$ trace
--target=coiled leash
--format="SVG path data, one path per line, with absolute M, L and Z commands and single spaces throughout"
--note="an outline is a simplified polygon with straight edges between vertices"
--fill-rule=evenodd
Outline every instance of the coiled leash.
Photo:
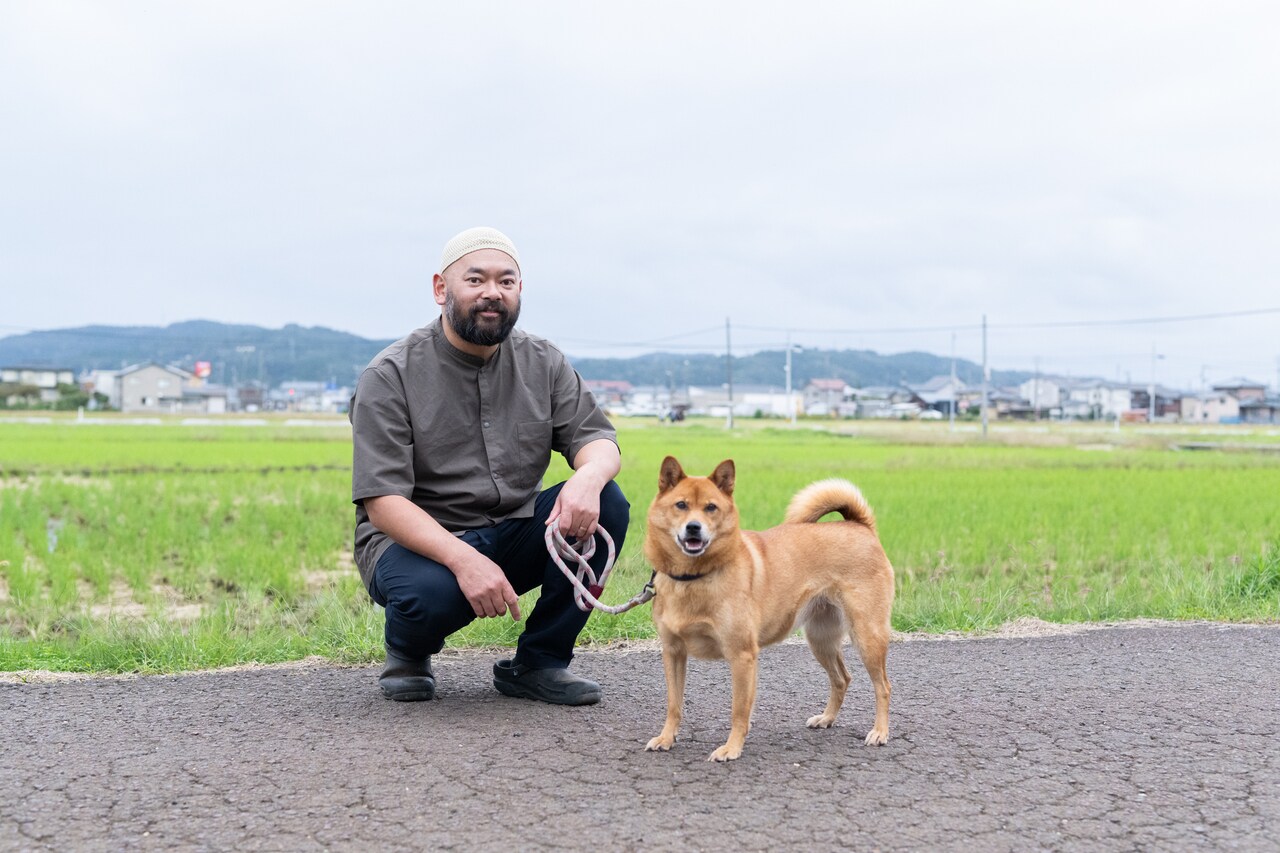
M 602 604 L 599 599 L 616 558 L 616 550 L 612 538 L 603 527 L 597 526 L 596 534 L 602 537 L 607 547 L 607 558 L 598 578 L 595 572 L 587 561 L 595 554 L 595 536 L 571 546 L 560 532 L 557 524 L 551 524 L 546 528 L 545 540 L 550 556 L 574 587 L 574 600 L 577 607 L 584 612 L 589 612 L 594 608 L 614 615 L 622 613 L 651 600 L 655 596 L 653 576 L 638 595 L 621 605 L 611 606 Z M 575 561 L 578 565 L 576 574 L 566 564 L 565 559 Z

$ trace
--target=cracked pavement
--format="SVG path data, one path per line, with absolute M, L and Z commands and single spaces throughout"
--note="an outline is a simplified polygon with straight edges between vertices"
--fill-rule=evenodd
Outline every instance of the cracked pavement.
M 1280 850 L 1280 626 L 1197 624 L 1102 629 L 1047 637 L 897 642 L 890 649 L 891 739 L 881 748 L 861 744 L 874 715 L 871 686 L 855 655 L 845 649 L 854 681 L 835 729 L 810 731 L 803 724 L 826 700 L 826 678 L 802 642 L 763 650 L 754 723 L 741 760 L 721 765 L 704 759 L 728 735 L 729 675 L 724 662 L 690 661 L 684 728 L 672 753 L 644 753 L 643 746 L 661 727 L 666 693 L 656 645 L 580 652 L 574 668 L 602 682 L 605 700 L 592 708 L 560 708 L 501 696 L 490 686 L 493 651 L 449 652 L 436 658 L 440 697 L 432 703 L 385 702 L 376 687 L 377 667 L 294 666 L 167 676 L 0 684 L 0 850 L 588 849 L 661 849 L 1070 850 Z

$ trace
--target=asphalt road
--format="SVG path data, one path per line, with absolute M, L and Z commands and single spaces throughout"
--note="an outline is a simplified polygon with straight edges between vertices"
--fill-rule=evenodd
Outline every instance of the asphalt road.
M 825 701 L 826 680 L 802 643 L 773 647 L 763 655 L 754 725 L 741 760 L 726 765 L 704 761 L 728 733 L 728 668 L 721 662 L 691 662 L 685 731 L 671 754 L 645 753 L 641 747 L 661 726 L 664 692 L 659 652 L 652 646 L 581 653 L 574 667 L 603 682 L 605 701 L 591 708 L 561 708 L 502 697 L 488 683 L 492 652 L 452 653 L 437 658 L 441 696 L 429 704 L 385 702 L 375 688 L 376 668 L 282 667 L 176 676 L 0 685 L 0 850 L 620 849 L 1099 850 L 1280 850 L 1280 627 L 1197 625 L 1095 630 L 1066 636 L 897 643 L 890 650 L 890 674 L 894 687 L 890 742 L 879 749 L 861 744 L 872 717 L 872 690 L 860 666 L 837 728 L 811 732 L 803 724 Z

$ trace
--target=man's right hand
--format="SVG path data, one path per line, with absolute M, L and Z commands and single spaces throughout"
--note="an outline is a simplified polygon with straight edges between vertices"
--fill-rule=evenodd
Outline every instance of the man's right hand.
M 464 595 L 478 617 L 494 617 L 509 613 L 516 622 L 521 618 L 516 594 L 500 568 L 481 553 L 446 530 L 427 513 L 402 496 L 387 495 L 364 499 L 364 505 L 373 524 L 403 547 L 448 567 L 454 574 Z
M 454 561 L 449 567 L 454 573 L 462 592 L 472 607 L 477 617 L 499 617 L 509 612 L 513 621 L 520 621 L 521 617 L 517 596 L 501 569 L 484 555 L 473 549 L 467 549 L 471 551 L 463 560 Z

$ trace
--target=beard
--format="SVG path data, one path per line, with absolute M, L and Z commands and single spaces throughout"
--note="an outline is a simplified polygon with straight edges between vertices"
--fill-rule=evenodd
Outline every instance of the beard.
M 477 346 L 493 346 L 504 342 L 509 336 L 519 318 L 521 303 L 518 296 L 513 310 L 509 309 L 501 300 L 479 300 L 468 310 L 464 312 L 458 305 L 452 290 L 446 290 L 446 299 L 444 310 L 450 325 L 462 340 Z M 481 313 L 486 311 L 497 312 L 499 316 L 493 320 L 480 317 Z

